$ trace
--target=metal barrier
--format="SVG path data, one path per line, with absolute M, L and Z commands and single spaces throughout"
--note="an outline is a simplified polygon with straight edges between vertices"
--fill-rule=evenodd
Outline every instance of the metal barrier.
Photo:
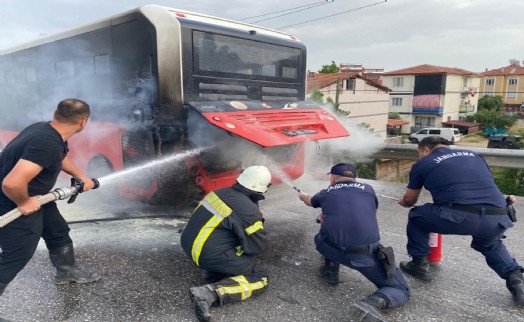
M 477 148 L 451 145 L 451 149 L 460 149 L 469 150 L 483 156 L 489 166 L 507 168 L 524 169 L 524 150 L 497 149 Z M 371 156 L 373 158 L 377 158 L 399 160 L 418 160 L 417 144 L 386 144 L 383 148 Z

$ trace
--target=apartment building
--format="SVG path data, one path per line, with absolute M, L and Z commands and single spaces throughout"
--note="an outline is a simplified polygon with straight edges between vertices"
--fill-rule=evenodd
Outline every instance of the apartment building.
M 389 112 L 397 112 L 405 122 L 410 124 L 402 127 L 402 133 L 410 133 L 425 127 L 442 127 L 453 126 L 454 122 L 467 128 L 468 124 L 462 122 L 465 116 L 476 112 L 478 101 L 478 93 L 481 75 L 476 73 L 461 69 L 437 66 L 426 64 L 384 73 L 382 77 L 382 85 L 391 89 L 389 96 Z
M 480 97 L 485 96 L 502 96 L 505 106 L 505 110 L 508 112 L 522 112 L 524 109 L 524 69 L 518 60 L 512 59 L 510 61 L 510 65 L 503 67 L 486 71 L 481 73 L 482 77 L 480 85 Z
M 357 125 L 365 125 L 369 130 L 373 129 L 373 133 L 384 139 L 387 137 L 389 98 L 388 94 L 390 89 L 373 80 L 367 78 L 356 72 L 344 72 L 331 74 L 309 73 L 307 83 L 307 92 L 309 96 L 316 88 L 323 95 L 325 101 L 329 96 L 334 102 L 338 103 L 339 109 L 348 113 L 347 117 L 350 123 Z

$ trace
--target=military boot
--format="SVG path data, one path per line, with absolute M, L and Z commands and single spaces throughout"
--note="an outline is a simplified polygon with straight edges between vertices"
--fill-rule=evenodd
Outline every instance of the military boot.
M 4 291 L 8 284 L 4 284 L 0 283 L 0 296 L 2 295 Z
M 427 254 L 423 256 L 412 256 L 412 260 L 408 262 L 404 261 L 400 262 L 400 267 L 404 273 L 411 275 L 414 277 L 424 281 L 431 281 L 432 277 L 430 271 L 430 267 Z
M 195 311 L 196 316 L 199 321 L 213 321 L 209 311 L 210 306 L 219 300 L 218 294 L 217 294 L 213 285 L 208 284 L 200 287 L 196 287 L 190 288 L 190 293 L 191 299 L 194 303 Z
M 508 289 L 511 293 L 515 302 L 522 307 L 524 304 L 524 278 L 522 273 L 520 269 L 511 271 L 506 278 L 506 285 Z
M 320 269 L 320 274 L 323 279 L 328 283 L 334 285 L 338 284 L 339 282 L 339 263 L 335 261 L 333 261 L 325 257 L 325 261 L 324 266 L 323 265 Z
M 73 245 L 69 244 L 56 249 L 49 251 L 50 258 L 53 265 L 57 270 L 55 281 L 56 284 L 81 283 L 90 283 L 98 280 L 102 277 L 97 273 L 91 273 L 82 271 L 76 266 Z
M 384 295 L 380 293 L 376 292 L 364 299 L 355 303 L 350 306 L 349 317 L 350 321 L 361 322 L 387 322 L 386 318 L 381 314 L 381 311 L 390 307 L 390 302 L 388 298 Z

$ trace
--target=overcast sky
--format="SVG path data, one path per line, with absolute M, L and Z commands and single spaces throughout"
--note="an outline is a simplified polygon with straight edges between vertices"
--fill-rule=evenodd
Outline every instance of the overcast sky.
M 423 64 L 430 64 L 449 67 L 457 67 L 476 72 L 506 66 L 512 58 L 524 61 L 524 0 L 387 0 L 336 0 L 325 5 L 322 0 L 197 0 L 175 1 L 153 0 L 149 1 L 131 0 L 0 0 L 0 49 L 5 49 L 37 38 L 101 19 L 147 4 L 152 3 L 237 20 L 274 12 L 289 13 L 288 9 L 311 4 L 318 4 L 316 8 L 256 23 L 262 26 L 278 29 L 293 34 L 303 41 L 308 47 L 308 70 L 316 71 L 333 60 L 337 63 L 360 63 L 367 67 L 383 67 L 387 71 Z M 273 17 L 265 16 L 246 20 L 252 22 Z M 306 21 L 310 22 L 285 28 L 280 28 Z

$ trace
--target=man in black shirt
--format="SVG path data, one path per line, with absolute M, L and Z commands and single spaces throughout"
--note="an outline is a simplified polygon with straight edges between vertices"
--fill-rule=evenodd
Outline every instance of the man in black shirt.
M 0 292 L 0 296 L 7 286 L 32 258 L 41 237 L 43 238 L 49 251 L 51 262 L 57 268 L 56 284 L 66 284 L 71 282 L 82 283 L 94 282 L 100 278 L 98 274 L 84 272 L 76 267 L 72 240 L 69 235 L 70 230 L 67 223 L 60 213 L 54 201 L 40 206 L 37 197 L 49 192 L 55 184 L 61 170 L 85 182 L 83 192 L 92 189 L 94 185 L 93 181 L 89 178 L 66 157 L 68 150 L 67 139 L 84 129 L 90 115 L 89 105 L 79 99 L 65 99 L 58 104 L 53 121 L 35 123 L 22 130 L 4 149 L 0 157 L 0 179 L 2 186 L 0 193 L 0 215 L 18 207 L 23 215 L 0 229 Z

